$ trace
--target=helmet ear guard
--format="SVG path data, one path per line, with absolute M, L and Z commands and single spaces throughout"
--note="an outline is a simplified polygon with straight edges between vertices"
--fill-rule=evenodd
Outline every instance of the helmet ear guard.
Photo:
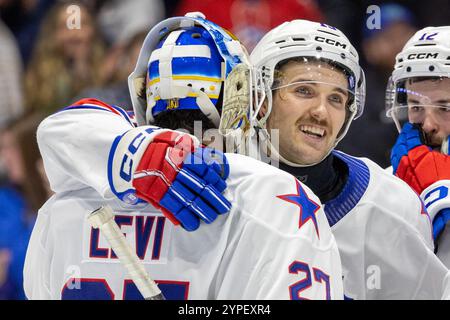
M 224 90 L 223 83 L 227 76 L 238 63 L 248 63 L 248 59 L 240 44 L 230 33 L 204 18 L 202 13 L 189 13 L 185 16 L 166 19 L 153 27 L 147 36 L 142 47 L 135 70 L 129 77 L 129 87 L 137 122 L 140 125 L 153 123 L 155 114 L 166 110 L 177 109 L 197 109 L 204 113 L 218 128 L 220 121 L 220 116 L 217 104 L 220 94 Z M 143 83 L 146 88 L 146 96 L 142 97 Z M 146 79 L 147 72 L 150 76 Z
M 397 111 L 393 108 L 396 94 L 395 89 L 394 82 L 391 75 L 388 80 L 385 95 L 385 102 L 386 116 L 391 118 L 393 119 L 397 129 L 400 133 L 401 129 L 401 125 L 397 116 L 392 114 L 392 113 Z
M 344 138 L 348 131 L 353 120 L 357 119 L 362 115 L 363 111 L 363 107 L 365 103 L 366 90 L 365 83 L 365 75 L 363 70 L 361 68 L 359 79 L 360 84 L 356 84 L 357 89 L 355 90 L 355 94 L 353 98 L 354 100 L 348 107 L 348 111 L 349 111 L 346 115 L 346 120 L 343 127 L 339 133 L 336 139 L 335 146 Z

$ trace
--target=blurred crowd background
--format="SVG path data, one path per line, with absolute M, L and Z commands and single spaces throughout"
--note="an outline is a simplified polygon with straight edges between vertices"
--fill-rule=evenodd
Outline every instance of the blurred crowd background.
M 130 110 L 132 108 L 127 86 L 127 76 L 132 71 L 145 35 L 152 26 L 164 18 L 192 11 L 202 11 L 207 18 L 232 31 L 250 51 L 265 33 L 282 22 L 300 18 L 326 23 L 342 30 L 357 47 L 367 77 L 367 95 L 364 115 L 353 123 L 347 135 L 337 148 L 354 155 L 368 157 L 384 167 L 389 166 L 389 154 L 397 133 L 394 125 L 385 117 L 384 100 L 386 84 L 393 67 L 395 56 L 416 30 L 424 26 L 450 25 L 450 2 L 446 0 L 406 1 L 294 0 L 103 0 L 81 1 L 41 0 L 0 0 L 0 299 L 25 299 L 22 284 L 22 268 L 29 238 L 38 210 L 51 195 L 36 142 L 35 129 L 44 117 L 83 97 L 94 97 Z M 381 10 L 381 29 L 368 29 L 366 22 L 373 12 L 367 12 L 370 5 L 378 5 Z M 78 9 L 80 28 L 73 27 Z

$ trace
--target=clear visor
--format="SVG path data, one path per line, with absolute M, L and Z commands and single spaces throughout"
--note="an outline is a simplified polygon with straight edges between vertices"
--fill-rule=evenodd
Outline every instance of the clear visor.
M 274 73 L 274 80 L 272 86 L 273 90 L 292 83 L 297 82 L 314 81 L 332 84 L 338 87 L 341 87 L 354 92 L 356 86 L 354 74 L 342 65 L 324 58 L 304 57 L 295 57 L 279 62 Z
M 406 122 L 418 124 L 423 124 L 427 118 L 431 118 L 435 121 L 446 123 L 450 123 L 450 78 L 446 77 L 413 77 L 411 78 L 403 79 L 392 85 L 387 96 L 392 101 L 387 112 L 387 116 L 392 117 L 399 131 Z M 389 106 L 389 101 L 386 102 Z
M 337 82 L 328 82 L 312 80 L 305 80 L 301 81 L 297 81 L 273 88 L 272 90 L 277 91 L 280 99 L 294 103 L 299 103 L 299 108 L 309 102 L 316 100 L 318 104 L 322 104 L 328 107 L 332 107 L 338 110 L 344 110 L 354 101 L 355 93 L 347 88 L 339 85 Z
M 356 108 L 355 100 L 356 90 L 356 80 L 354 74 L 342 65 L 324 58 L 310 57 L 294 57 L 282 61 L 278 63 L 273 76 L 273 81 L 270 88 L 267 87 L 268 82 L 264 81 L 256 82 L 261 86 L 257 87 L 260 104 L 256 106 L 255 114 L 259 114 L 259 112 L 263 106 L 263 102 L 267 97 L 268 103 L 266 115 L 270 114 L 272 106 L 273 98 L 278 94 L 282 100 L 292 99 L 292 103 L 299 103 L 300 108 L 303 102 L 311 102 L 315 99 L 319 99 L 327 105 L 344 109 L 347 107 Z M 354 114 L 357 110 L 351 110 Z M 264 69 L 260 71 L 264 74 Z M 263 119 L 263 123 L 267 119 Z

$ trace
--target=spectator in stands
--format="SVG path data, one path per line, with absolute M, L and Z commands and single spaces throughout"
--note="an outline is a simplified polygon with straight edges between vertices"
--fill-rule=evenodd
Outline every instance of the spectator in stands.
M 150 30 L 153 25 L 163 19 L 165 11 L 164 3 L 160 0 L 115 0 L 97 1 L 97 16 L 98 24 L 105 39 L 111 47 L 129 42 L 133 36 L 142 30 Z
M 108 61 L 112 64 L 107 66 L 110 75 L 106 81 L 107 85 L 102 87 L 88 88 L 80 93 L 77 97 L 71 100 L 76 101 L 86 97 L 95 98 L 104 101 L 108 101 L 112 104 L 117 105 L 128 111 L 133 111 L 128 85 L 128 76 L 134 69 L 139 53 L 148 30 L 144 30 L 137 33 L 120 46 L 121 49 L 115 53 L 114 59 Z
M 24 66 L 27 66 L 43 19 L 46 13 L 53 4 L 54 4 L 55 0 L 0 0 L 0 17 L 12 32 L 17 40 L 20 54 L 17 58 L 22 58 Z
M 22 63 L 16 41 L 12 34 L 5 24 L 0 19 L 0 130 L 8 122 L 19 115 L 23 112 L 23 101 L 22 78 L 23 74 Z
M 194 0 L 180 0 L 175 13 L 180 16 L 185 15 L 187 12 L 200 11 L 205 14 L 208 19 L 233 32 L 247 48 L 250 52 L 265 33 L 283 22 L 295 19 L 305 19 L 322 22 L 324 18 L 314 0 L 303 1 L 293 0 L 278 1 L 262 0 L 204 0 L 200 1 Z
M 40 174 L 39 167 L 40 155 L 36 140 L 36 129 L 43 117 L 38 115 L 31 115 L 25 118 L 12 121 L 0 134 L 0 158 L 4 163 L 8 177 L 8 182 L 3 182 L 0 188 L 0 299 L 24 299 L 23 284 L 23 267 L 26 250 L 31 232 L 38 210 L 50 196 L 48 184 L 45 177 Z
M 51 9 L 44 20 L 38 40 L 30 64 L 26 73 L 26 79 L 25 83 L 27 103 L 27 108 L 43 111 L 50 113 L 70 102 L 69 100 L 86 88 L 102 84 L 103 80 L 101 69 L 104 59 L 104 45 L 97 31 L 95 19 L 87 7 L 80 2 L 72 2 L 68 3 L 58 3 Z M 76 13 L 67 10 L 68 6 L 79 6 L 79 22 L 78 26 Z

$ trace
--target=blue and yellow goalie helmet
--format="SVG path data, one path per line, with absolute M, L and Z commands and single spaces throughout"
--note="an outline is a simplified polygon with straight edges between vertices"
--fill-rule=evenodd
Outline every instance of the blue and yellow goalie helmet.
M 243 62 L 248 63 L 247 54 L 237 39 L 221 27 L 205 19 L 201 13 L 189 13 L 185 16 L 166 19 L 153 27 L 144 41 L 135 69 L 128 79 L 129 87 L 136 119 L 138 125 L 152 124 L 156 115 L 167 110 L 177 110 L 186 109 L 201 110 L 218 128 L 220 121 L 219 106 L 216 105 L 222 90 L 225 79 L 235 66 Z M 145 85 L 145 98 L 142 94 Z

